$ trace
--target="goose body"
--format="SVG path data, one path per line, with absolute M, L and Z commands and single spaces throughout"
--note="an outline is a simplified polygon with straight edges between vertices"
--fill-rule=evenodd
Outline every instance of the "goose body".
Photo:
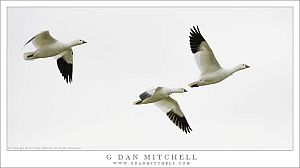
M 146 104 L 155 102 L 163 99 L 169 96 L 172 92 L 171 90 L 166 88 L 160 87 L 155 87 L 157 88 L 153 88 L 146 91 L 139 95 L 140 99 L 141 100 L 139 100 L 134 104 Z
M 56 42 L 50 45 L 46 45 L 41 47 L 36 50 L 32 56 L 33 57 L 25 57 L 25 59 L 32 59 L 45 58 L 55 56 L 59 54 L 65 50 L 69 48 L 64 44 L 58 41 L 56 41 Z
M 189 125 L 182 111 L 181 110 L 179 105 L 177 101 L 170 97 L 170 94 L 175 93 L 180 93 L 187 92 L 185 89 L 181 88 L 177 88 L 173 89 L 162 87 L 156 87 L 156 88 L 148 90 L 139 95 L 140 98 L 141 99 L 133 103 L 136 104 L 134 105 L 153 103 L 163 111 L 175 125 L 181 129 L 186 133 L 190 133 L 192 130 Z
M 212 50 L 206 41 L 201 34 L 199 29 L 197 25 L 197 29 L 195 26 L 191 30 L 189 38 L 190 38 L 190 44 L 191 50 L 194 55 L 195 60 L 199 69 L 201 73 L 200 78 L 198 81 L 193 82 L 188 85 L 191 87 L 195 87 L 212 84 L 217 83 L 222 81 L 237 71 L 249 68 L 249 66 L 245 64 L 241 64 L 229 69 L 225 69 L 221 67 L 221 66 L 215 57 L 213 52 Z
M 24 53 L 23 56 L 25 60 L 32 60 L 42 58 L 53 57 L 57 58 L 57 65 L 59 69 L 59 70 L 66 81 L 67 83 L 71 83 L 72 81 L 73 65 L 73 54 L 72 47 L 78 45 L 80 45 L 86 43 L 85 41 L 81 40 L 76 40 L 69 43 L 63 43 L 59 41 L 52 37 L 49 33 L 49 31 L 44 31 L 36 35 L 27 42 L 24 46 L 31 42 L 32 42 L 36 49 L 35 51 L 29 52 Z

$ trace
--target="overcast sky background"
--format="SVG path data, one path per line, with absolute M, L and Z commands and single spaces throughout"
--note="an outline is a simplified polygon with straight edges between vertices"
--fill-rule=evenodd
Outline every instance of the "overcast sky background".
M 124 150 L 129 149 L 142 150 L 151 149 L 164 150 L 173 149 L 196 150 L 281 150 L 292 149 L 292 78 L 293 57 L 292 52 L 292 8 L 8 8 L 8 147 L 65 147 L 69 146 L 97 150 Z M 232 67 L 242 63 L 249 64 L 251 68 L 238 72 L 221 83 L 190 89 L 187 84 L 198 79 L 199 72 L 189 46 L 189 28 L 198 24 L 202 34 L 213 50 L 222 67 Z M 48 29 L 53 37 L 63 42 L 82 39 L 89 43 L 74 48 L 73 84 L 66 84 L 57 67 L 55 59 L 51 58 L 29 61 L 23 60 L 22 53 L 34 49 L 29 45 L 22 51 L 23 46 L 33 35 Z M 133 106 L 132 102 L 137 100 L 139 94 L 151 86 L 184 87 L 188 89 L 188 93 L 172 95 L 179 103 L 193 131 L 187 135 L 174 125 L 160 109 L 153 105 Z

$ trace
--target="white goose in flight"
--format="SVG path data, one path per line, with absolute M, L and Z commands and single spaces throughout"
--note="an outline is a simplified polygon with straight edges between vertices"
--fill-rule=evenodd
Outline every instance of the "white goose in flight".
M 31 38 L 24 46 L 31 42 L 32 42 L 36 49 L 36 50 L 31 52 L 27 52 L 23 54 L 25 60 L 31 60 L 40 58 L 53 57 L 58 57 L 57 61 L 57 65 L 59 69 L 59 70 L 66 81 L 67 83 L 71 83 L 72 82 L 73 62 L 73 52 L 71 47 L 78 45 L 80 45 L 86 43 L 84 40 L 77 40 L 67 43 L 63 43 L 53 38 L 49 33 L 49 31 L 44 31 Z
M 201 75 L 199 80 L 191 83 L 188 85 L 191 87 L 195 87 L 212 84 L 217 83 L 225 79 L 234 73 L 240 70 L 242 70 L 250 67 L 249 65 L 243 64 L 238 65 L 235 67 L 228 69 L 226 69 L 222 68 L 215 57 L 213 52 L 206 41 L 201 34 L 198 27 L 198 25 L 196 29 L 193 25 L 193 29 L 191 29 L 190 36 L 189 35 L 190 41 L 190 45 L 192 52 L 193 53 L 197 64 L 199 69 L 200 69 Z
M 170 94 L 175 93 L 179 93 L 188 92 L 183 88 L 174 88 L 174 89 L 162 87 L 158 87 L 149 90 L 139 95 L 140 98 L 141 99 L 133 103 L 136 105 L 144 104 L 153 103 L 158 107 L 164 112 L 166 113 L 170 120 L 186 133 L 190 133 L 192 130 L 189 125 L 182 111 L 181 110 L 179 105 L 176 100 L 175 100 L 169 96 Z

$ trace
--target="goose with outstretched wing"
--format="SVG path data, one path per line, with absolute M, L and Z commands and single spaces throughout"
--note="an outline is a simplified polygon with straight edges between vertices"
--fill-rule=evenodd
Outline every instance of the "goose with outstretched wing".
M 178 127 L 186 133 L 190 133 L 192 130 L 187 121 L 177 101 L 170 97 L 170 94 L 175 93 L 181 93 L 186 92 L 188 91 L 183 88 L 173 88 L 159 87 L 155 87 L 157 88 L 150 89 L 140 94 L 140 100 L 139 100 L 133 103 L 136 105 L 152 103 L 153 103 L 158 107 L 164 112 L 165 112 L 168 118 Z
M 77 40 L 67 43 L 63 43 L 59 41 L 52 37 L 49 33 L 49 31 L 44 31 L 36 35 L 28 41 L 26 42 L 24 46 L 31 42 L 35 47 L 36 49 L 35 51 L 27 52 L 23 54 L 24 59 L 27 60 L 32 60 L 42 58 L 53 57 L 57 58 L 57 65 L 60 72 L 68 84 L 72 82 L 73 66 L 73 54 L 72 47 L 86 43 L 84 40 Z
M 190 46 L 191 50 L 194 55 L 195 60 L 200 71 L 201 72 L 200 79 L 196 81 L 189 84 L 190 87 L 196 87 L 206 85 L 208 85 L 220 82 L 236 72 L 251 67 L 243 63 L 232 68 L 226 69 L 221 67 L 221 66 L 217 60 L 212 50 L 200 32 L 199 27 L 193 27 L 191 30 L 189 38 L 190 38 Z

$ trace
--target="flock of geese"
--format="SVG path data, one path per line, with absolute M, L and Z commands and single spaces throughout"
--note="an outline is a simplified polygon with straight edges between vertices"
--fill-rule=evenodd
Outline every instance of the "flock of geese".
M 189 38 L 191 51 L 194 55 L 197 64 L 201 74 L 200 79 L 189 84 L 189 87 L 197 87 L 217 83 L 222 81 L 234 73 L 244 69 L 249 68 L 249 66 L 245 64 L 241 64 L 229 69 L 225 69 L 220 65 L 215 57 L 213 52 L 206 41 L 201 34 L 198 26 L 194 27 L 189 30 L 191 30 Z M 73 62 L 73 54 L 72 47 L 86 43 L 84 40 L 76 40 L 69 43 L 62 43 L 51 36 L 48 31 L 43 31 L 29 40 L 24 46 L 31 42 L 35 45 L 36 50 L 31 52 L 27 52 L 23 54 L 25 60 L 32 60 L 42 58 L 53 57 L 57 58 L 57 65 L 60 72 L 68 84 L 72 82 Z M 139 95 L 140 100 L 134 102 L 134 105 L 153 103 L 163 111 L 175 125 L 186 133 L 190 133 L 192 130 L 187 121 L 177 101 L 169 96 L 173 93 L 180 93 L 187 92 L 187 90 L 183 88 L 177 88 L 157 87 L 148 90 Z

